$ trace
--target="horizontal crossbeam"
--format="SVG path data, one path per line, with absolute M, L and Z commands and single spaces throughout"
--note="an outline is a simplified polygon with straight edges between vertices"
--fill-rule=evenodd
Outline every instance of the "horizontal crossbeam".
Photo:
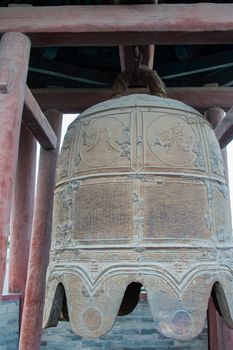
M 36 89 L 32 90 L 33 94 L 38 102 L 43 111 L 54 107 L 54 106 L 64 113 L 80 113 L 93 105 L 104 101 L 112 97 L 112 89 L 54 89 Z M 233 88 L 211 87 L 189 87 L 187 88 L 167 88 L 166 90 L 169 98 L 177 99 L 202 111 L 211 107 L 220 107 L 226 110 L 232 107 L 233 95 Z M 129 93 L 148 93 L 148 90 L 144 89 L 129 89 Z
M 31 38 L 33 46 L 69 46 L 94 45 L 99 46 L 163 44 L 220 44 L 233 43 L 233 4 L 197 3 L 199 4 L 159 4 L 133 5 L 61 6 L 27 7 L 2 7 L 0 13 L 0 33 L 14 31 L 26 33 Z

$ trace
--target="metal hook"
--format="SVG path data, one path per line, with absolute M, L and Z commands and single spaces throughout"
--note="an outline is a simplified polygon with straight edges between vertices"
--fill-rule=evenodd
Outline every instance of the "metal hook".
M 133 69 L 133 73 L 135 81 L 135 82 L 139 82 L 140 78 L 140 66 L 143 59 L 143 55 L 140 50 L 140 47 L 138 46 L 134 46 L 134 54 L 133 59 L 135 63 L 134 64 Z

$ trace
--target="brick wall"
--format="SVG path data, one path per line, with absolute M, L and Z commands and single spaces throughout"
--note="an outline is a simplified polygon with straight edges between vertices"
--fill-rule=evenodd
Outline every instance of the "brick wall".
M 19 296 L 11 295 L 3 296 L 3 300 L 0 304 L 0 350 L 18 350 L 18 344 L 19 322 Z

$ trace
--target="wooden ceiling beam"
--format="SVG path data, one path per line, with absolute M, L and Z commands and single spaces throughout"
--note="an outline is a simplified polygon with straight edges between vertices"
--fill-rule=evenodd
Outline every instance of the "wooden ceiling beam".
M 80 113 L 91 106 L 111 98 L 112 93 L 112 89 L 62 89 L 35 89 L 31 91 L 43 111 L 55 107 L 65 113 Z M 211 107 L 219 107 L 227 110 L 232 107 L 233 95 L 233 88 L 213 87 L 190 87 L 188 88 L 167 88 L 166 90 L 169 98 L 177 99 L 201 111 Z M 128 93 L 148 93 L 148 89 L 129 89 Z
M 104 46 L 166 44 L 220 44 L 233 43 L 233 4 L 198 3 L 196 4 L 163 4 L 131 5 L 65 6 L 29 7 L 1 7 L 0 16 L 0 33 L 14 31 L 26 33 L 31 38 L 33 46 L 71 46 L 94 45 Z
M 26 86 L 25 94 L 25 98 L 23 114 L 23 121 L 26 127 L 30 130 L 33 135 L 43 148 L 48 150 L 56 148 L 57 138 L 52 128 L 32 94 L 28 87 Z

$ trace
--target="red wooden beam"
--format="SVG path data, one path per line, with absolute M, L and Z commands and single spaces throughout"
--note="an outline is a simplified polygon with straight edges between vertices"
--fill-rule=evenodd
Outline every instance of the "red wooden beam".
M 7 294 L 2 296 L 2 301 L 19 301 L 21 297 L 21 295 L 17 293 L 18 294 Z
M 62 120 L 62 114 L 56 110 L 49 110 L 46 114 L 57 136 L 58 140 L 57 145 L 55 150 L 48 151 L 41 148 L 38 175 L 37 190 L 34 215 L 33 220 L 33 226 L 28 269 L 28 274 L 25 295 L 25 299 L 20 338 L 19 346 L 19 350 L 39 350 L 42 331 L 42 324 L 45 292 L 46 274 L 49 258 L 49 253 L 51 241 L 52 218 L 53 204 L 53 195 L 55 183 L 55 175 L 56 165 L 59 149 Z
M 26 126 L 31 132 L 40 144 L 44 149 L 56 149 L 57 138 L 55 134 L 48 121 L 41 110 L 37 102 L 30 91 L 26 85 L 25 96 L 25 101 L 23 115 L 23 121 Z
M 220 338 L 219 340 L 218 329 L 218 324 L 220 317 L 217 312 L 214 305 L 212 298 L 213 297 L 210 297 L 208 307 L 207 316 L 208 314 L 207 320 L 208 318 L 208 350 L 221 350 L 221 348 L 219 348 Z
M 27 33 L 32 40 L 33 46 L 46 46 L 105 45 L 128 45 L 169 44 L 216 44 L 233 43 L 233 4 L 197 3 L 199 4 L 170 4 L 126 5 L 71 6 L 31 7 L 2 7 L 0 13 L 0 32 L 17 31 Z
M 228 112 L 226 115 L 216 128 L 215 131 L 217 137 L 219 141 L 221 148 L 224 148 L 232 141 L 233 137 L 233 106 Z
M 17 168 L 14 201 L 12 213 L 11 231 L 10 240 L 9 288 L 10 293 L 21 293 L 21 312 L 22 314 L 23 307 L 24 295 L 27 277 L 27 272 L 32 225 L 35 189 L 36 161 L 36 141 L 32 134 L 25 128 L 24 124 L 21 124 L 21 129 L 19 147 Z
M 112 89 L 34 89 L 32 91 L 42 110 L 46 110 L 55 105 L 64 113 L 79 113 L 95 104 L 99 103 L 111 98 L 112 93 Z M 214 107 L 218 106 L 227 110 L 232 106 L 233 96 L 233 88 L 217 87 L 209 87 L 195 88 L 190 87 L 188 88 L 167 88 L 168 97 L 179 100 L 199 110 L 204 110 L 210 107 Z M 148 89 L 129 89 L 129 93 L 148 93 Z
M 1 298 L 5 274 L 7 243 L 10 227 L 10 221 L 12 198 L 16 169 L 19 140 L 21 122 L 24 99 L 25 87 L 27 74 L 30 49 L 30 43 L 27 37 L 20 33 L 6 33 L 2 38 L 0 48 L 0 137 L 0 300 Z

